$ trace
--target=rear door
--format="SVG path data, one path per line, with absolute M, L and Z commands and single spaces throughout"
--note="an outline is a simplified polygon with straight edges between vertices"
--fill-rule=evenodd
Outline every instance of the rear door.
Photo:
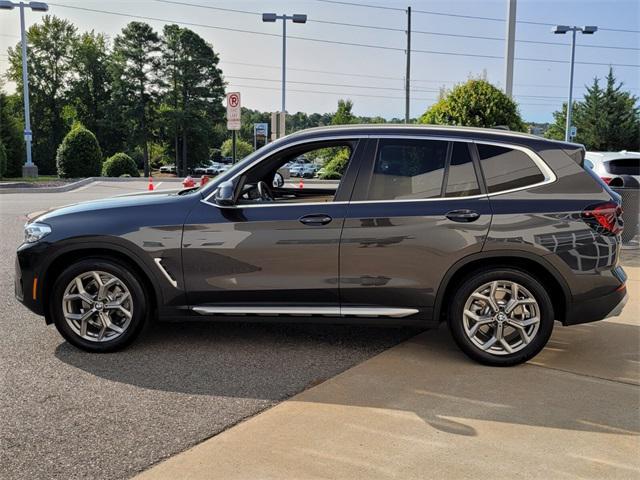
M 369 140 L 345 219 L 340 246 L 340 296 L 343 315 L 352 312 L 366 316 L 430 318 L 439 284 L 449 268 L 460 258 L 481 250 L 491 222 L 490 206 L 482 186 L 469 142 L 425 137 L 381 137 Z

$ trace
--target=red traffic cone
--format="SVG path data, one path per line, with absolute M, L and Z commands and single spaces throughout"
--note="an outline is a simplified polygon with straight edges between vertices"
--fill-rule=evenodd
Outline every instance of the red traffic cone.
M 304 183 L 302 178 L 301 177 L 299 184 L 299 188 L 302 189 L 304 188 Z
M 153 179 L 150 175 L 149 178 L 148 191 L 152 191 L 154 190 Z

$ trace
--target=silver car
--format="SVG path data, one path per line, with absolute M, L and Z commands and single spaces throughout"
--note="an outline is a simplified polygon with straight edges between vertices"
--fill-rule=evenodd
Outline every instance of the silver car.
M 591 169 L 608 184 L 616 177 L 623 175 L 628 175 L 632 176 L 640 183 L 640 152 L 622 151 L 618 152 L 586 152 L 585 159 L 585 166 Z

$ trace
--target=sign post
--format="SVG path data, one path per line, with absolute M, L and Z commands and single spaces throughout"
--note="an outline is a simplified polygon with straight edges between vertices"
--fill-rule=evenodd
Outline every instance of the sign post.
M 232 131 L 232 153 L 233 163 L 236 164 L 236 137 L 237 131 L 241 129 L 241 109 L 240 92 L 231 92 L 226 95 L 227 103 L 227 129 Z

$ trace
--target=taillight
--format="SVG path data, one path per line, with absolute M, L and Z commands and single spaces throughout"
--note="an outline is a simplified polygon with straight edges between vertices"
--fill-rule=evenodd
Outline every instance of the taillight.
M 613 177 L 601 177 L 603 176 L 599 177 L 608 185 L 611 182 L 612 178 Z
M 618 235 L 622 233 L 623 229 L 623 224 L 622 215 L 623 211 L 621 206 L 615 202 L 610 201 L 589 206 L 583 211 L 582 216 L 583 220 L 590 226 L 600 233 L 607 235 Z

